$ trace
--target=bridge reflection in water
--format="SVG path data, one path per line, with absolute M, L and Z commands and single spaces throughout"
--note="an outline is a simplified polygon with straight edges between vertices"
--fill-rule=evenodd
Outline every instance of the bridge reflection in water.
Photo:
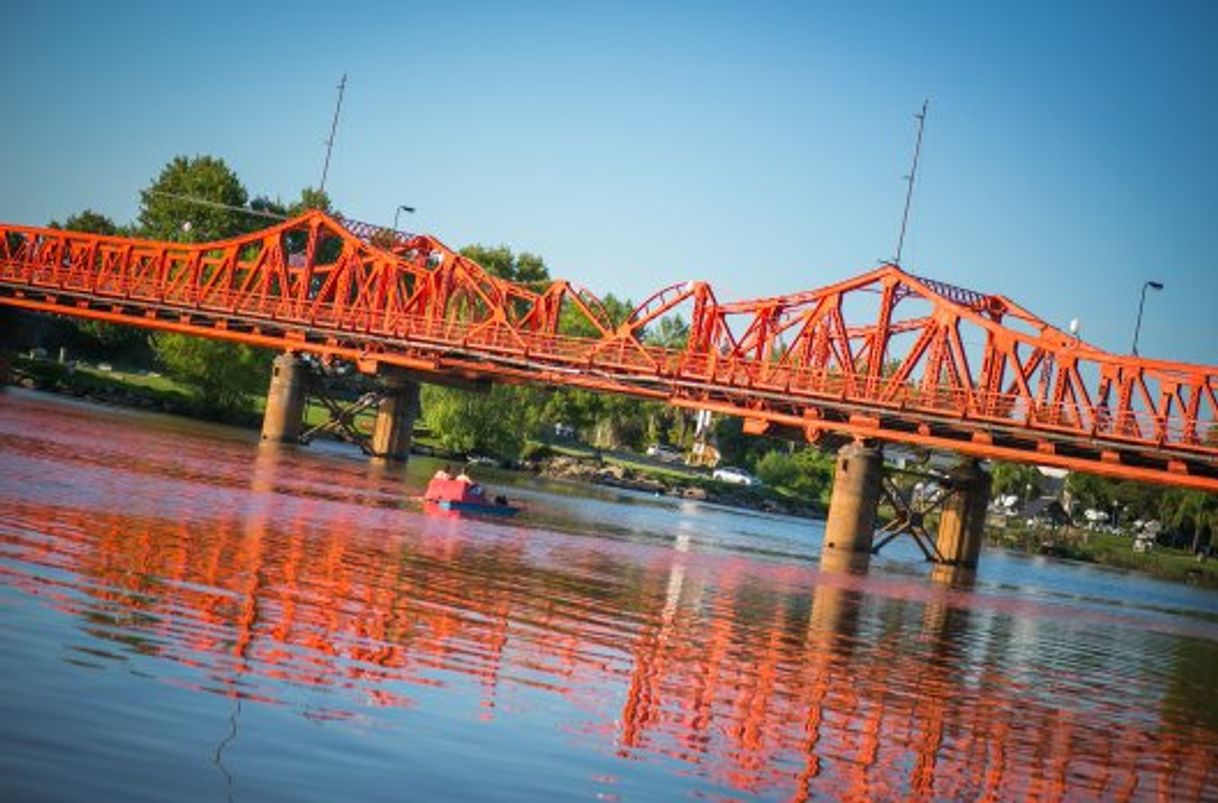
M 427 692 L 476 695 L 482 720 L 527 716 L 537 699 L 550 699 L 574 742 L 628 760 L 657 762 L 740 795 L 975 798 L 995 795 L 1202 798 L 1215 794 L 1218 732 L 1168 699 L 1163 673 L 1144 673 L 1114 647 L 1102 625 L 1048 640 L 1002 602 L 975 607 L 968 593 L 891 581 L 878 594 L 866 576 L 732 553 L 709 554 L 688 548 L 698 533 L 678 528 L 671 549 L 636 542 L 440 520 L 304 493 L 301 465 L 281 473 L 278 452 L 262 450 L 247 488 L 212 487 L 228 501 L 209 522 L 19 497 L 4 515 L 5 582 L 69 615 L 109 649 L 149 658 L 163 680 L 249 701 L 298 707 L 301 688 L 331 691 L 301 713 L 317 719 L 375 717 L 376 706 L 415 707 Z

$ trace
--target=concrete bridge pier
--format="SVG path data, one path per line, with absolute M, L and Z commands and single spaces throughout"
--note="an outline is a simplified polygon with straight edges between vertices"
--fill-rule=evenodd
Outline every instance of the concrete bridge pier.
M 866 567 L 871 550 L 877 506 L 880 497 L 883 457 L 881 450 L 856 441 L 841 448 L 838 453 L 821 560 L 823 565 L 837 565 L 848 564 L 854 568 Z
M 984 527 L 991 483 L 990 477 L 976 460 L 968 460 L 953 469 L 950 476 L 954 487 L 953 493 L 943 506 L 936 542 L 936 546 L 946 566 L 971 570 L 977 566 L 980 551 L 984 538 Z M 959 580 L 956 572 L 944 572 L 944 576 Z
M 307 366 L 295 355 L 289 352 L 277 356 L 273 363 L 270 383 L 267 395 L 261 437 L 263 441 L 283 443 L 296 443 L 301 435 L 307 383 Z
M 13 349 L 12 344 L 16 338 L 16 328 L 15 313 L 12 309 L 5 306 L 0 306 L 0 391 L 12 381 L 12 367 Z
M 406 462 L 409 456 L 414 423 L 420 411 L 420 384 L 399 373 L 389 373 L 384 376 L 385 392 L 378 406 L 370 446 L 374 459 L 387 461 Z

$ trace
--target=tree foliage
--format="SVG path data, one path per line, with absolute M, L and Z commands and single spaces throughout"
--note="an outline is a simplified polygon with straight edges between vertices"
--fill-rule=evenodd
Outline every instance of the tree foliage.
M 296 200 L 289 203 L 284 202 L 278 198 L 272 199 L 264 195 L 259 195 L 250 200 L 248 205 L 251 210 L 284 218 L 295 217 L 309 210 L 316 209 L 333 214 L 334 210 L 328 194 L 321 190 L 310 187 L 304 187 Z M 260 216 L 253 217 L 261 217 L 264 221 L 268 219 Z
M 461 249 L 460 253 L 475 262 L 494 275 L 513 282 L 530 283 L 541 283 L 550 281 L 549 272 L 541 257 L 527 252 L 514 255 L 509 247 L 502 245 L 495 247 L 474 244 Z
M 466 453 L 485 453 L 511 460 L 518 459 L 523 450 L 527 436 L 535 430 L 537 405 L 532 397 L 536 392 L 529 389 L 511 386 L 494 386 L 485 394 L 435 386 L 425 385 L 422 390 L 422 417 L 424 422 L 437 436 L 446 449 Z
M 812 448 L 801 448 L 789 452 L 781 449 L 771 449 L 756 462 L 755 471 L 759 479 L 767 485 L 786 490 L 806 501 L 821 499 L 832 480 L 834 459 Z
M 248 202 L 249 194 L 232 169 L 221 159 L 210 156 L 177 156 L 168 163 L 142 192 L 137 226 L 118 226 L 109 217 L 87 208 L 61 222 L 51 221 L 49 227 L 109 235 L 130 235 L 181 242 L 204 242 L 232 237 L 274 224 L 272 218 L 241 211 L 245 208 L 278 216 L 294 216 L 307 209 L 317 208 L 333 212 L 331 201 L 325 193 L 307 186 L 291 204 L 259 196 Z M 87 321 L 63 325 L 55 340 L 73 351 L 149 367 L 154 359 L 170 374 L 193 390 L 201 405 L 214 414 L 226 415 L 247 406 L 251 397 L 264 391 L 271 355 L 246 346 L 161 332 L 151 338 L 138 328 Z
M 1040 495 L 1044 486 L 1044 477 L 1035 466 L 1015 463 L 999 462 L 993 466 L 991 491 L 994 496 L 1015 496 L 1026 501 Z
M 236 236 L 265 226 L 268 220 L 239 211 L 246 203 L 248 194 L 233 171 L 220 159 L 208 156 L 189 158 L 178 155 L 141 194 L 140 227 L 145 236 L 169 240 L 204 242 Z M 151 345 L 157 360 L 171 376 L 191 388 L 202 405 L 222 415 L 228 415 L 247 406 L 250 396 L 265 389 L 271 354 L 248 346 L 172 333 L 158 333 L 152 338 Z M 205 201 L 225 206 L 208 206 L 189 199 Z
M 679 350 L 684 349 L 688 341 L 690 327 L 681 315 L 668 315 L 659 320 L 654 330 L 646 338 L 648 343 L 670 349 Z
M 1076 472 L 1069 475 L 1065 486 L 1073 501 L 1081 507 L 1116 513 L 1120 521 L 1128 523 L 1137 520 L 1159 520 L 1170 531 L 1190 536 L 1194 551 L 1207 542 L 1212 546 L 1218 546 L 1218 495 L 1188 489 L 1163 487 L 1139 482 L 1116 480 Z
M 57 229 L 104 235 L 117 235 L 120 231 L 118 226 L 107 216 L 88 208 L 74 214 L 65 219 L 63 223 L 54 220 L 49 223 L 48 227 Z
M 264 222 L 255 217 L 225 207 L 244 207 L 248 199 L 248 193 L 235 174 L 222 159 L 209 156 L 187 157 L 178 155 L 164 167 L 157 178 L 141 194 L 141 207 L 138 219 L 141 235 L 155 239 L 194 242 L 204 242 L 229 238 L 261 228 Z
M 1218 547 L 1218 495 L 1195 490 L 1183 489 L 1170 489 L 1163 494 L 1159 510 L 1163 523 L 1170 528 L 1192 534 L 1192 551 L 1198 551 L 1203 544 L 1207 533 L 1209 547 Z
M 166 332 L 157 332 L 151 339 L 152 350 L 167 374 L 191 388 L 201 406 L 209 411 L 226 416 L 248 409 L 250 398 L 266 390 L 271 353 L 241 344 L 234 344 Z

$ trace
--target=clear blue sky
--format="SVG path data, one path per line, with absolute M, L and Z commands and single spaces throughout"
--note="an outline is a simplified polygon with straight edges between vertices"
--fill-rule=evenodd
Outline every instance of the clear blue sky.
M 904 264 L 914 272 L 980 290 L 1007 294 L 1060 327 L 1078 316 L 1084 337 L 1106 349 L 1128 352 L 1141 283 L 1153 277 L 1167 286 L 1147 302 L 1140 347 L 1149 356 L 1217 364 L 1218 351 L 1218 3 L 556 3 L 35 3 L 9 4 L 0 69 L 5 78 L 0 220 L 39 224 L 90 207 L 124 223 L 135 216 L 139 192 L 175 154 L 213 154 L 228 161 L 251 193 L 290 198 L 319 179 L 338 77 L 351 76 L 327 186 L 342 212 L 388 225 L 399 202 L 419 207 L 410 224 L 451 244 L 501 244 L 542 254 L 554 274 L 636 301 L 671 281 L 704 277 L 728 300 L 807 289 L 858 273 L 893 255 L 914 133 L 913 114 L 927 96 L 931 107 Z

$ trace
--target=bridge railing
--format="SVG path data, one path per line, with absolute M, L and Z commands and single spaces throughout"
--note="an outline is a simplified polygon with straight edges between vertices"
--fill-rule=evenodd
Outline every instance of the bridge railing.
M 67 258 L 54 264 L 0 263 L 0 279 L 29 286 L 162 306 L 184 314 L 244 315 L 270 322 L 387 337 L 418 344 L 470 348 L 500 355 L 523 354 L 530 359 L 567 367 L 590 366 L 626 373 L 622 380 L 638 380 L 637 371 L 647 370 L 652 380 L 683 378 L 726 388 L 768 391 L 811 402 L 827 400 L 864 402 L 888 410 L 931 413 L 1050 432 L 1127 440 L 1150 446 L 1206 447 L 1214 442 L 1217 427 L 1213 421 L 1197 421 L 1184 416 L 1161 416 L 1146 410 L 1127 410 L 1114 415 L 1102 405 L 1034 400 L 1019 394 L 979 390 L 963 391 L 954 386 L 905 383 L 885 400 L 879 399 L 874 387 L 860 387 L 860 378 L 837 372 L 751 361 L 622 342 L 606 345 L 598 339 L 516 332 L 505 326 L 488 326 L 483 322 L 345 309 L 334 303 L 313 303 L 303 315 L 291 298 L 222 288 L 204 290 L 192 283 L 166 285 L 121 273 L 106 275 L 91 274 Z

